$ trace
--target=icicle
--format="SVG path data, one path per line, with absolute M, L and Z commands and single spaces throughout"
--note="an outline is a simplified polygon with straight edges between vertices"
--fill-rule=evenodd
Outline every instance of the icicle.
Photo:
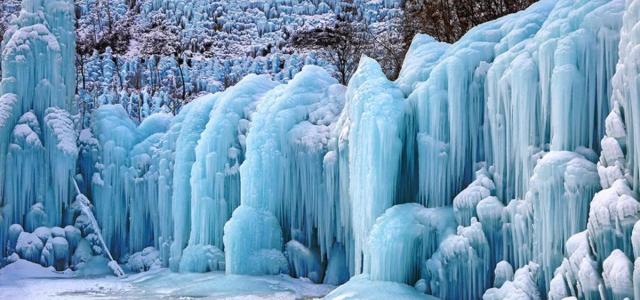
M 405 131 L 403 127 L 404 109 L 402 92 L 386 79 L 378 63 L 368 57 L 362 57 L 357 71 L 353 76 L 348 87 L 347 96 L 349 103 L 349 196 L 351 208 L 351 223 L 355 245 L 354 250 L 355 272 L 360 273 L 362 268 L 361 263 L 361 256 L 364 249 L 369 232 L 377 217 L 383 214 L 384 210 L 396 203 L 396 183 L 398 179 Z
M 192 186 L 191 209 L 192 213 L 189 246 L 196 245 L 213 245 L 223 250 L 222 236 L 224 224 L 228 221 L 233 211 L 240 203 L 240 188 L 239 167 L 244 159 L 244 143 L 249 116 L 255 109 L 257 100 L 261 98 L 265 92 L 275 87 L 275 83 L 264 76 L 258 76 L 250 75 L 228 90 L 221 96 L 211 114 L 196 148 L 196 159 L 192 169 L 191 182 Z
M 536 161 L 530 157 L 541 149 L 545 149 L 549 143 L 551 150 L 574 150 L 580 146 L 598 150 L 598 141 L 604 131 L 604 118 L 608 112 L 611 89 L 610 79 L 614 71 L 613 65 L 617 58 L 617 48 L 619 21 L 623 8 L 622 1 L 579 1 L 568 0 L 556 2 L 546 21 L 532 26 L 541 26 L 534 37 L 513 47 L 495 60 L 487 75 L 487 110 L 490 128 L 488 140 L 493 144 L 496 173 L 494 177 L 498 188 L 497 196 L 504 201 L 517 197 L 523 197 L 529 188 L 528 181 Z
M 393 281 L 413 285 L 420 277 L 425 260 L 429 258 L 436 252 L 439 244 L 451 235 L 455 234 L 456 224 L 450 208 L 425 208 L 417 203 L 399 205 L 389 208 L 377 221 L 370 233 L 365 251 L 364 272 L 369 273 L 372 280 Z
M 450 47 L 439 62 L 433 69 L 426 82 L 419 84 L 411 96 L 416 101 L 418 128 L 417 140 L 419 153 L 420 201 L 428 207 L 444 206 L 450 204 L 455 194 L 472 179 L 474 163 L 483 159 L 485 148 L 482 144 L 484 140 L 490 140 L 483 137 L 485 122 L 485 98 L 483 94 L 488 65 L 508 48 L 533 35 L 545 19 L 554 5 L 554 1 L 541 1 L 525 11 L 511 15 L 486 23 L 471 30 L 459 41 Z M 499 152 L 506 148 L 493 147 Z
M 283 237 L 293 236 L 293 232 L 300 232 L 307 247 L 312 247 L 314 230 L 319 238 L 318 243 L 323 253 L 327 253 L 334 235 L 335 214 L 331 213 L 334 203 L 327 203 L 322 168 L 332 124 L 342 108 L 344 90 L 325 70 L 318 67 L 307 66 L 287 84 L 279 86 L 267 93 L 258 105 L 246 142 L 246 159 L 240 168 L 241 188 L 241 205 L 235 210 L 231 219 L 225 226 L 224 243 L 225 248 L 227 273 L 242 274 L 270 274 L 282 272 L 280 261 L 285 259 L 281 252 Z M 264 218 L 262 227 L 254 227 L 253 215 Z
M 589 205 L 594 194 L 600 187 L 595 165 L 578 154 L 571 152 L 550 152 L 539 161 L 530 182 L 530 189 L 527 194 L 527 201 L 531 202 L 533 209 L 533 240 L 538 242 L 533 243 L 534 260 L 540 264 L 542 277 L 541 289 L 547 292 L 549 282 L 553 276 L 553 272 L 560 264 L 565 250 L 562 245 L 570 236 L 585 229 Z
M 436 253 L 427 261 L 423 276 L 427 281 L 431 289 L 429 293 L 443 299 L 479 299 L 487 288 L 492 284 L 491 277 L 493 269 L 489 266 L 490 258 L 489 245 L 482 230 L 482 225 L 473 218 L 470 227 L 458 227 L 458 233 L 447 238 L 441 243 Z

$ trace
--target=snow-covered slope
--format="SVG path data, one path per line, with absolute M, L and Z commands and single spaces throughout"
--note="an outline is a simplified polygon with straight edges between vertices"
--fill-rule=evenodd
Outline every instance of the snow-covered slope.
M 309 1 L 204 1 L 200 0 L 140 1 L 90 1 L 78 2 L 80 15 L 77 33 L 81 49 L 87 48 L 82 55 L 80 72 L 81 82 L 79 93 L 86 109 L 90 110 L 102 104 L 121 103 L 133 119 L 142 119 L 155 112 L 171 110 L 175 112 L 181 105 L 203 94 L 221 91 L 236 83 L 246 75 L 251 73 L 272 75 L 274 81 L 287 82 L 307 64 L 322 65 L 330 72 L 336 71 L 333 61 L 321 50 L 305 50 L 293 46 L 291 37 L 298 31 L 311 31 L 334 27 L 339 18 L 352 18 L 366 23 L 373 32 L 391 31 L 391 22 L 397 22 L 402 14 L 400 1 L 339 1 L 331 0 Z

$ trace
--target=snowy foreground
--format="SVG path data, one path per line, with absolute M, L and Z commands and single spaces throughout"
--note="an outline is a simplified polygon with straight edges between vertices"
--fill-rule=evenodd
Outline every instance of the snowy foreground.
M 98 275 L 83 277 L 71 271 L 60 272 L 23 260 L 21 260 L 0 269 L 0 299 L 29 299 L 33 300 L 46 299 L 173 299 L 190 297 L 195 298 L 220 299 L 293 299 L 322 297 L 332 290 L 333 286 L 314 284 L 306 280 L 292 278 L 286 275 L 261 276 L 225 275 L 221 272 L 201 273 L 173 273 L 166 269 L 159 269 L 132 275 L 122 279 L 109 275 Z

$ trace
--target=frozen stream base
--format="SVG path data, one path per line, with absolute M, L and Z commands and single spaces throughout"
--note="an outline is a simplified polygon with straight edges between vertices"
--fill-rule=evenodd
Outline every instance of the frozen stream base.
M 111 275 L 88 277 L 79 277 L 71 271 L 58 272 L 24 260 L 20 260 L 0 270 L 0 299 L 30 300 L 51 299 L 174 299 L 196 298 L 217 299 L 298 299 L 323 297 L 336 287 L 327 285 L 319 285 L 303 279 L 295 279 L 285 275 L 263 276 L 226 275 L 222 272 L 202 273 L 174 273 L 164 268 L 131 275 L 121 280 Z

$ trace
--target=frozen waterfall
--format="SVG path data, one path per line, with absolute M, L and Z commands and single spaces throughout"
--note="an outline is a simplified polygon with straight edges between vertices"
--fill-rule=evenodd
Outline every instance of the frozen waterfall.
M 426 35 L 415 36 L 397 81 L 389 81 L 376 61 L 364 56 L 347 86 L 340 85 L 324 67 L 306 66 L 288 82 L 280 84 L 265 75 L 249 75 L 225 91 L 198 97 L 175 114 L 156 113 L 134 122 L 121 104 L 103 104 L 94 111 L 88 128 L 75 115 L 74 25 L 72 1 L 23 0 L 23 10 L 2 41 L 2 82 L 0 86 L 0 267 L 20 258 L 58 269 L 81 270 L 106 263 L 111 255 L 129 271 L 143 271 L 162 266 L 177 272 L 224 272 L 229 275 L 287 275 L 338 286 L 327 299 L 380 297 L 460 299 L 640 299 L 640 147 L 634 145 L 640 138 L 640 58 L 640 0 L 542 0 L 523 11 L 475 27 L 454 44 L 441 43 Z

